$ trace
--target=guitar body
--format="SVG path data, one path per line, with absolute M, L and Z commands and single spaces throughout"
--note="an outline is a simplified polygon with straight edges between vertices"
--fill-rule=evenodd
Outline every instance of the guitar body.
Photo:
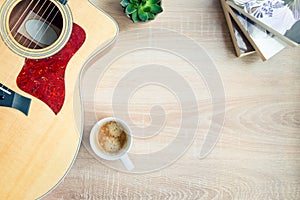
M 49 106 L 39 99 L 26 92 L 18 87 L 17 82 L 18 76 L 23 67 L 25 62 L 26 52 L 23 54 L 12 48 L 8 41 L 0 40 L 0 82 L 12 90 L 21 95 L 31 99 L 30 109 L 27 115 L 16 109 L 0 106 L 0 199 L 36 199 L 46 194 L 54 188 L 64 177 L 69 170 L 75 159 L 80 146 L 83 127 L 82 111 L 79 93 L 78 83 L 78 79 L 81 69 L 88 58 L 97 48 L 106 47 L 113 41 L 117 34 L 118 28 L 116 24 L 111 18 L 88 2 L 87 0 L 70 0 L 67 4 L 68 8 L 71 12 L 73 22 L 79 25 L 84 31 L 86 35 L 84 43 L 82 45 L 69 61 L 64 74 L 65 80 L 65 92 L 63 104 L 59 112 L 54 113 Z M 38 49 L 27 57 L 35 58 L 46 58 L 49 51 L 49 56 L 54 55 L 55 51 L 45 47 L 45 51 Z M 23 0 L 0 0 L 0 6 L 7 5 L 15 5 Z M 63 30 L 66 37 L 61 39 L 62 42 L 55 46 L 63 46 L 67 44 L 65 38 L 69 36 L 67 31 Z M 1 16 L 12 11 L 1 9 Z M 11 26 L 5 23 L 0 26 Z

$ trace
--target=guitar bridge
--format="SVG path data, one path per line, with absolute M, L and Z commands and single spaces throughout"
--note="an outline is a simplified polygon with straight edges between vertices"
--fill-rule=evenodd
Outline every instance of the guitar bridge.
M 20 111 L 26 115 L 28 115 L 29 110 L 31 102 L 31 99 L 23 96 L 15 92 L 4 85 L 0 83 L 0 106 L 14 108 Z

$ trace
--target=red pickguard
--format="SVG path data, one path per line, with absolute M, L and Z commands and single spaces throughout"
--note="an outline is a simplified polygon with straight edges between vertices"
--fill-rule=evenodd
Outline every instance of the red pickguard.
M 50 57 L 42 59 L 25 59 L 25 63 L 22 69 L 17 78 L 17 84 L 20 89 L 39 99 L 48 105 L 56 115 L 60 111 L 63 105 L 65 97 L 65 72 L 67 65 L 69 61 L 72 57 L 79 49 L 85 41 L 86 37 L 85 31 L 78 25 L 74 23 L 73 28 L 70 39 L 64 47 L 56 54 Z

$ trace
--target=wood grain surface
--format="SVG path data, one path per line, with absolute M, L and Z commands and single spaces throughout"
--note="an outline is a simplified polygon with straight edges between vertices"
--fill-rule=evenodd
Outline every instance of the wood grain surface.
M 191 38 L 205 49 L 213 61 L 222 79 L 226 97 L 226 114 L 221 137 L 214 149 L 205 159 L 199 159 L 195 154 L 201 147 L 204 135 L 198 133 L 192 145 L 184 155 L 173 164 L 156 172 L 140 174 L 128 174 L 114 170 L 104 165 L 93 157 L 82 144 L 76 161 L 73 167 L 62 183 L 44 199 L 50 200 L 63 199 L 244 199 L 296 199 L 300 199 L 300 57 L 300 48 L 288 47 L 265 63 L 255 53 L 238 59 L 235 53 L 219 0 L 182 0 L 163 1 L 164 12 L 153 22 L 140 24 L 133 24 L 123 13 L 118 0 L 96 1 L 93 1 L 117 20 L 121 33 L 125 31 L 143 27 L 170 28 Z M 200 107 L 201 115 L 209 114 L 209 109 L 203 101 Z

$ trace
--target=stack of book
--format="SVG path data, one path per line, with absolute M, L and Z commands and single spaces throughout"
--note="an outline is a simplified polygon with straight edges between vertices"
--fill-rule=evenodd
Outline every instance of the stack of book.
M 261 58 L 264 61 L 269 59 L 285 48 L 287 45 L 297 47 L 300 43 L 300 0 L 221 0 L 221 2 L 235 50 L 238 57 L 244 56 L 256 52 Z

